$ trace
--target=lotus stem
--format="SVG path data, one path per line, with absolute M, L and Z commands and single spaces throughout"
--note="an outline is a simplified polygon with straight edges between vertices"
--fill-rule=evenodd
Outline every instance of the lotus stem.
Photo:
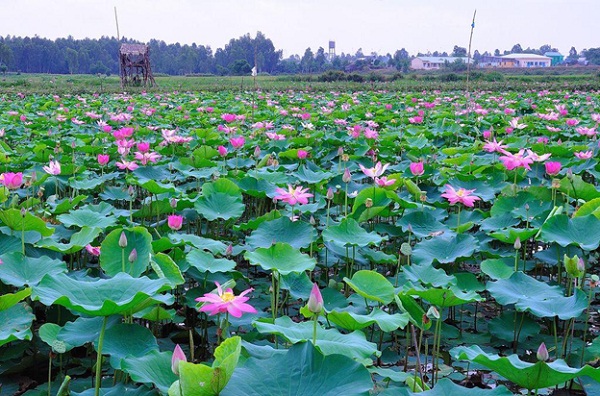
M 102 351 L 106 327 L 108 316 L 104 316 L 102 326 L 99 334 L 97 356 L 96 367 L 95 386 L 95 390 L 94 395 L 99 396 L 100 392 L 101 383 L 102 365 Z

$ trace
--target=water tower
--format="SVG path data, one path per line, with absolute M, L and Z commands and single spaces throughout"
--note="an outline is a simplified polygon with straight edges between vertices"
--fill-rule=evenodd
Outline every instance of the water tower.
M 329 43 L 329 48 L 328 52 L 329 58 L 330 61 L 334 59 L 336 55 L 335 50 L 335 41 L 330 40 Z

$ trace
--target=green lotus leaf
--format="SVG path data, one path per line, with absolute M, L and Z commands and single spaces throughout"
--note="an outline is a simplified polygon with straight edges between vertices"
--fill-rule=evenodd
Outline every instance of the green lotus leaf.
M 117 223 L 117 218 L 113 215 L 107 215 L 94 211 L 87 207 L 59 215 L 57 218 L 65 227 L 75 226 L 80 228 L 87 227 L 93 228 L 95 227 L 103 229 L 113 226 Z
M 236 336 L 226 339 L 215 351 L 215 359 L 212 366 L 182 362 L 179 363 L 180 380 L 174 383 L 169 390 L 169 396 L 180 396 L 182 391 L 184 396 L 208 396 L 219 395 L 231 378 L 238 363 L 241 351 L 241 338 Z
M 32 293 L 32 299 L 41 301 L 45 305 L 49 306 L 53 304 L 60 305 L 77 312 L 93 316 L 106 316 L 118 314 L 125 315 L 130 315 L 149 306 L 162 303 L 171 304 L 174 297 L 158 293 L 169 289 L 164 280 L 151 280 L 146 277 L 134 278 L 124 273 L 120 273 L 109 279 L 96 279 L 76 280 L 64 274 L 46 275 Z
M 129 356 L 121 361 L 121 367 L 124 372 L 128 373 L 132 381 L 156 386 L 163 395 L 168 392 L 170 386 L 177 380 L 177 376 L 172 371 L 171 366 L 172 352 L 160 352 L 156 350 L 152 351 L 142 356 L 136 357 Z
M 450 285 L 454 285 L 457 283 L 457 279 L 453 276 L 448 276 L 443 269 L 437 269 L 430 265 L 412 265 L 403 267 L 402 270 L 405 275 L 406 279 L 414 283 L 420 283 L 424 285 L 430 285 L 434 287 L 445 287 Z
M 169 239 L 176 243 L 183 243 L 200 249 L 209 251 L 214 254 L 222 254 L 226 252 L 227 246 L 226 244 L 220 241 L 208 238 L 187 234 L 169 234 Z
M 57 274 L 67 272 L 67 265 L 62 261 L 43 256 L 38 258 L 34 258 L 26 256 L 19 252 L 13 252 L 0 256 L 3 262 L 0 272 L 0 279 L 4 284 L 20 287 L 27 285 L 32 286 L 37 285 L 46 274 Z
M 146 271 L 150 261 L 150 256 L 152 252 L 152 237 L 146 228 L 142 227 L 135 227 L 128 229 L 116 229 L 109 233 L 104 240 L 101 245 L 100 264 L 103 270 L 110 276 L 125 272 L 132 276 L 137 277 Z M 127 245 L 124 249 L 120 247 L 119 242 L 122 233 L 126 235 Z M 132 250 L 136 248 L 137 256 L 133 262 L 128 261 Z
M 327 228 L 322 232 L 323 241 L 333 241 L 338 244 L 344 246 L 351 246 L 364 247 L 368 245 L 378 245 L 384 239 L 375 232 L 368 232 L 363 228 L 352 218 L 343 219 L 339 225 L 335 226 L 331 226 Z
M 44 238 L 36 243 L 37 246 L 67 254 L 73 254 L 83 249 L 86 245 L 91 244 L 102 231 L 102 229 L 96 227 L 92 228 L 88 227 L 84 227 L 80 230 L 72 235 L 69 243 L 62 243 L 50 238 Z
M 406 292 L 407 294 L 419 297 L 427 301 L 432 305 L 444 308 L 463 304 L 476 301 L 482 301 L 484 297 L 482 297 L 474 291 L 465 291 L 461 290 L 456 287 L 450 287 L 445 289 L 435 288 L 430 288 L 423 290 L 418 290 L 412 289 Z
M 332 311 L 327 314 L 327 319 L 331 322 L 344 329 L 352 331 L 362 329 L 376 323 L 384 332 L 389 332 L 394 331 L 400 328 L 404 328 L 409 322 L 409 313 L 397 314 L 389 314 L 377 308 L 376 308 L 367 315 L 363 315 L 347 311 Z
M 465 257 L 471 257 L 478 247 L 478 242 L 472 235 L 466 234 L 450 235 L 452 234 L 444 234 L 444 235 L 421 241 L 416 244 L 413 250 L 413 254 L 412 258 L 415 263 L 422 265 L 429 265 L 436 261 L 440 263 L 454 263 L 457 259 Z
M 32 312 L 31 308 L 25 303 L 21 303 L 4 310 L 0 311 L 0 346 L 16 340 L 31 340 L 32 336 L 31 326 L 35 316 Z
M 589 251 L 597 249 L 600 244 L 600 219 L 593 215 L 569 218 L 567 215 L 562 214 L 550 217 L 541 228 L 541 239 L 546 242 L 557 243 L 561 246 L 575 245 L 585 250 Z
M 371 270 L 360 270 L 355 273 L 351 279 L 344 277 L 344 280 L 353 290 L 364 298 L 386 304 L 390 303 L 394 299 L 395 291 L 394 287 L 383 275 Z
M 308 223 L 300 221 L 291 221 L 288 217 L 284 216 L 277 219 L 261 223 L 256 230 L 252 232 L 250 236 L 246 238 L 246 242 L 250 247 L 255 248 L 261 247 L 266 248 L 277 242 L 285 242 L 297 249 L 309 247 L 308 246 L 316 240 L 317 234 L 316 230 Z
M 512 228 L 502 229 L 495 232 L 491 232 L 489 235 L 498 240 L 505 243 L 514 244 L 517 238 L 522 242 L 527 240 L 537 234 L 538 230 L 537 228 L 530 228 L 526 229 Z
M 179 268 L 176 264 L 171 257 L 163 253 L 156 253 L 158 254 L 152 255 L 150 263 L 155 273 L 162 279 L 166 279 L 172 287 L 174 287 L 183 284 L 185 280 Z
M 219 272 L 226 273 L 232 271 L 236 267 L 236 263 L 233 261 L 228 259 L 222 258 L 217 259 L 209 252 L 197 249 L 191 249 L 186 258 L 186 259 L 190 266 L 196 268 L 201 272 L 206 272 L 215 273 Z
M 196 211 L 209 221 L 213 221 L 217 219 L 227 220 L 240 217 L 244 213 L 245 205 L 243 204 L 241 196 L 234 196 L 224 193 L 217 192 L 201 196 L 195 203 L 195 207 Z
M 301 253 L 288 244 L 279 242 L 268 248 L 259 248 L 252 252 L 246 252 L 244 256 L 252 265 L 258 265 L 266 271 L 276 271 L 283 275 L 286 275 L 292 272 L 302 272 L 307 270 L 311 270 L 316 266 L 316 261 L 309 256 Z
M 245 361 L 241 367 L 237 368 L 229 383 L 222 392 L 220 396 L 279 396 L 284 395 L 307 396 L 336 396 L 340 395 L 357 396 L 367 396 L 373 385 L 370 374 L 365 367 L 346 356 L 338 355 L 324 355 L 318 350 L 319 342 L 316 349 L 311 343 L 306 342 L 292 346 L 285 354 L 277 354 L 268 359 L 251 358 Z
M 0 211 L 0 222 L 1 222 L 12 230 L 20 232 L 23 231 L 36 231 L 44 237 L 48 237 L 54 233 L 54 229 L 49 227 L 42 219 L 34 215 L 30 211 L 26 211 L 24 217 L 21 213 L 21 210 L 17 209 L 8 209 Z
M 364 333 L 360 331 L 354 331 L 348 334 L 343 334 L 335 329 L 324 329 L 318 325 L 317 330 L 317 347 L 323 354 L 327 355 L 340 354 L 358 360 L 370 359 L 372 355 L 380 356 L 380 352 L 377 349 L 377 345 L 366 340 Z M 313 339 L 313 322 L 294 323 L 289 317 L 278 317 L 273 324 L 260 320 L 254 322 L 254 325 L 260 333 L 279 335 L 294 344 L 307 341 Z
M 110 387 L 105 387 L 100 389 L 100 395 L 103 396 L 158 396 L 156 389 L 150 389 L 145 386 L 135 387 L 130 384 L 117 383 L 117 385 Z M 91 388 L 86 390 L 82 392 L 75 392 L 72 390 L 70 391 L 70 395 L 75 396 L 94 396 L 95 389 Z
M 507 279 L 500 279 L 494 282 L 488 282 L 487 289 L 499 304 L 505 305 L 510 304 L 515 304 L 515 308 L 520 311 L 529 311 L 533 314 L 539 317 L 551 317 L 556 316 L 564 320 L 578 317 L 587 307 L 588 302 L 585 293 L 578 289 L 575 292 L 571 297 L 564 297 L 559 286 L 550 286 L 531 277 L 521 272 L 517 272 Z
M 404 232 L 408 232 L 409 225 L 414 235 L 419 238 L 425 238 L 440 232 L 449 232 L 450 230 L 447 226 L 437 220 L 429 211 L 415 210 L 403 215 L 396 223 L 396 225 L 401 226 Z
M 0 295 L 0 311 L 8 309 L 12 307 L 21 301 L 25 298 L 31 296 L 31 288 L 26 288 L 14 293 L 9 293 Z
M 574 368 L 570 367 L 562 360 L 557 360 L 550 363 L 539 361 L 535 363 L 524 362 L 516 355 L 511 355 L 507 357 L 501 357 L 496 354 L 489 354 L 483 351 L 478 345 L 469 347 L 459 346 L 451 350 L 450 354 L 459 360 L 468 360 L 482 365 L 494 371 L 500 375 L 520 386 L 529 390 L 554 386 L 571 380 L 584 375 L 587 375 L 600 382 L 600 370 L 586 365 L 582 368 Z
M 159 351 L 158 344 L 156 339 L 150 330 L 138 324 L 119 323 L 106 330 L 102 352 L 107 355 L 110 355 L 110 364 L 115 369 L 122 369 L 122 359 L 126 360 L 132 357 L 142 357 L 154 351 Z M 97 351 L 97 339 L 94 343 L 94 347 Z
M 447 378 L 443 378 L 438 381 L 433 389 L 415 393 L 411 392 L 409 388 L 391 389 L 378 394 L 381 396 L 449 396 L 510 396 L 514 394 L 503 385 L 501 385 L 493 389 L 469 388 L 455 384 L 453 381 Z

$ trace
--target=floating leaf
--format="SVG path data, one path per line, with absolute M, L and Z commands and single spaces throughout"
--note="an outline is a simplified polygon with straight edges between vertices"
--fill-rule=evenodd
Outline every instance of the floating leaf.
M 587 375 L 593 378 L 597 381 L 600 381 L 600 370 L 591 367 L 587 365 L 580 369 L 570 367 L 562 360 L 557 360 L 550 363 L 539 361 L 535 363 L 524 362 L 516 355 L 511 355 L 507 357 L 501 357 L 495 354 L 487 354 L 478 346 L 467 347 L 461 346 L 454 348 L 450 351 L 451 355 L 460 360 L 468 360 L 482 365 L 496 372 L 500 375 L 517 384 L 529 390 L 554 386 L 571 380 L 580 376 Z
M 26 211 L 24 217 L 19 209 L 7 209 L 0 211 L 0 221 L 10 228 L 11 230 L 20 232 L 23 231 L 35 231 L 45 237 L 51 236 L 54 232 L 54 229 L 50 228 L 43 220 L 33 215 L 30 211 Z
M 156 386 L 162 393 L 166 393 L 173 382 L 177 381 L 177 376 L 171 371 L 171 364 L 172 352 L 161 352 L 153 350 L 141 357 L 129 357 L 121 361 L 121 367 L 124 372 L 128 373 L 132 381 Z
M 198 249 L 191 249 L 186 258 L 187 262 L 193 267 L 202 272 L 206 272 L 215 273 L 219 272 L 226 273 L 231 271 L 235 268 L 236 264 L 234 261 L 222 258 L 218 259 L 213 256 L 210 252 L 206 252 Z
M 76 226 L 81 228 L 86 227 L 94 228 L 95 227 L 104 229 L 112 226 L 117 223 L 117 218 L 112 215 L 107 215 L 94 211 L 87 207 L 64 214 L 60 215 L 56 218 L 66 227 Z
M 121 359 L 133 357 L 142 357 L 154 351 L 159 351 L 158 344 L 156 339 L 150 330 L 137 324 L 120 323 L 111 327 L 106 330 L 102 352 L 107 355 L 110 355 L 110 363 L 113 368 L 117 369 L 121 369 Z M 94 346 L 97 351 L 97 340 Z
M 367 315 L 362 315 L 347 311 L 332 311 L 327 313 L 327 319 L 338 326 L 347 330 L 359 330 L 376 323 L 383 332 L 391 332 L 396 330 L 399 328 L 403 328 L 409 323 L 409 317 L 408 313 L 398 314 L 393 314 L 391 315 L 377 308 L 376 308 Z
M 323 241 L 333 241 L 343 246 L 353 246 L 364 247 L 372 244 L 377 245 L 384 239 L 375 232 L 368 232 L 363 228 L 352 218 L 343 219 L 339 225 L 329 227 L 322 232 Z
M 31 340 L 32 336 L 31 327 L 32 323 L 35 318 L 30 307 L 26 303 L 21 303 L 4 310 L 0 311 L 0 346 L 12 341 L 19 340 Z
M 394 300 L 395 290 L 393 286 L 383 275 L 371 270 L 360 270 L 353 275 L 352 279 L 344 278 L 344 281 L 358 294 L 367 299 L 387 304 Z
M 350 357 L 357 360 L 369 359 L 373 355 L 380 355 L 376 345 L 366 340 L 364 333 L 357 331 L 352 332 L 348 334 L 343 334 L 335 329 L 324 329 L 319 326 L 317 328 L 317 346 L 322 353 L 326 355 L 338 354 Z M 253 323 L 260 333 L 273 334 L 281 336 L 290 342 L 294 344 L 311 340 L 313 336 L 313 322 L 294 323 L 289 317 L 281 317 L 276 319 L 274 324 L 259 320 Z
M 60 243 L 51 238 L 44 238 L 36 243 L 37 246 L 67 254 L 72 254 L 81 250 L 87 245 L 92 243 L 103 230 L 100 228 L 94 228 L 84 227 L 80 230 L 72 235 L 69 243 Z
M 244 256 L 252 265 L 258 265 L 266 271 L 276 271 L 283 275 L 286 275 L 292 272 L 302 272 L 307 270 L 311 270 L 316 266 L 316 261 L 309 256 L 301 253 L 286 243 L 277 243 L 268 248 L 259 248 L 252 252 L 246 252 Z
M 12 307 L 25 298 L 30 296 L 31 292 L 31 288 L 26 288 L 14 293 L 9 293 L 0 295 L 0 311 L 8 309 Z
M 501 385 L 493 389 L 469 388 L 455 384 L 453 381 L 447 378 L 443 378 L 438 381 L 433 389 L 415 393 L 411 392 L 409 388 L 391 389 L 378 394 L 381 396 L 460 396 L 510 396 L 514 394 L 503 385 Z
M 590 251 L 597 249 L 600 244 L 600 219 L 593 215 L 569 218 L 567 215 L 561 214 L 549 218 L 543 225 L 541 229 L 541 240 L 548 242 L 554 242 L 564 247 L 572 244 L 578 246 L 584 250 Z
M 4 284 L 20 287 L 27 285 L 32 286 L 37 285 L 46 274 L 57 274 L 67 272 L 66 264 L 62 261 L 43 256 L 39 258 L 28 257 L 19 252 L 13 252 L 1 256 L 3 263 L 0 269 L 0 279 Z
M 146 277 L 134 278 L 123 272 L 110 279 L 96 279 L 76 280 L 64 274 L 46 275 L 32 293 L 32 299 L 41 301 L 45 305 L 49 306 L 55 304 L 61 305 L 69 309 L 82 313 L 94 316 L 105 316 L 117 314 L 130 315 L 140 310 L 152 305 L 172 302 L 173 297 L 157 294 L 167 289 L 164 280 L 151 280 Z
M 338 355 L 324 355 L 310 343 L 306 342 L 292 346 L 285 354 L 277 354 L 268 359 L 251 358 L 245 361 L 242 367 L 237 368 L 227 387 L 222 391 L 221 396 L 279 396 L 284 395 L 307 396 L 335 396 L 342 395 L 367 396 L 373 385 L 370 374 L 365 367 L 346 356 Z
M 297 249 L 308 247 L 311 243 L 315 241 L 317 234 L 315 229 L 310 224 L 300 221 L 291 221 L 288 217 L 284 216 L 274 220 L 262 222 L 255 231 L 252 232 L 250 236 L 246 238 L 246 243 L 253 248 L 261 247 L 268 248 L 273 244 L 279 242 L 285 242 Z
M 138 276 L 145 272 L 150 262 L 150 255 L 152 252 L 152 237 L 146 228 L 142 227 L 135 227 L 128 229 L 116 229 L 109 233 L 104 240 L 101 245 L 100 264 L 104 271 L 110 276 L 125 272 L 134 277 Z M 124 248 L 120 247 L 119 242 L 122 232 L 127 239 L 127 246 Z M 133 262 L 128 261 L 133 249 L 136 249 L 137 256 Z
M 450 235 L 445 235 L 418 242 L 413 249 L 413 259 L 415 263 L 422 265 L 429 265 L 436 261 L 440 263 L 453 263 L 459 258 L 472 256 L 478 246 L 477 240 L 472 236 L 468 234 Z

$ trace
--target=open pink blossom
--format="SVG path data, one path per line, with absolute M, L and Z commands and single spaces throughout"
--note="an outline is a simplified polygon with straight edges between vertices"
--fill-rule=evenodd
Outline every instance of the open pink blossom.
M 529 149 L 527 149 L 527 153 L 528 153 L 527 157 L 532 159 L 535 162 L 542 162 L 549 158 L 551 155 L 552 154 L 548 153 L 541 155 L 536 154 L 536 153 Z
M 385 187 L 393 185 L 396 181 L 397 180 L 393 179 L 388 180 L 387 177 L 383 177 L 381 178 L 377 177 L 376 176 L 374 180 L 377 185 L 381 187 Z
M 308 152 L 305 150 L 299 149 L 297 152 L 298 159 L 306 159 L 308 155 Z
M 475 201 L 480 200 L 481 198 L 471 194 L 476 190 L 474 189 L 469 190 L 462 188 L 456 190 L 450 185 L 446 183 L 444 192 L 441 196 L 445 198 L 453 205 L 460 202 L 461 203 L 468 207 L 473 207 Z
M 100 255 L 101 251 L 101 247 L 99 246 L 93 246 L 90 244 L 89 244 L 85 246 L 86 251 L 90 254 L 97 257 L 98 256 Z
M 139 165 L 134 161 L 130 161 L 122 160 L 122 162 L 116 162 L 116 166 L 121 170 L 125 170 L 126 169 L 132 171 L 133 171 L 139 167 Z
M 389 164 L 382 165 L 381 162 L 377 162 L 375 166 L 372 168 L 367 168 L 362 165 L 363 164 L 358 164 L 362 172 L 367 176 L 373 178 L 382 176 L 385 171 L 389 165 Z
M 235 121 L 236 119 L 236 115 L 234 114 L 226 113 L 221 115 L 221 119 L 223 119 L 226 123 L 230 123 Z
M 207 293 L 202 297 L 196 298 L 196 301 L 204 303 L 199 310 L 201 312 L 206 312 L 210 315 L 214 315 L 222 313 L 228 313 L 237 318 L 240 318 L 245 313 L 255 313 L 258 311 L 249 304 L 245 303 L 250 299 L 244 296 L 252 291 L 252 288 L 243 291 L 239 296 L 235 296 L 232 289 L 228 288 L 224 293 L 219 282 L 215 282 L 217 289 L 217 294 L 211 293 Z
M 23 183 L 23 172 L 12 173 L 14 172 L 8 172 L 0 174 L 0 184 L 4 185 L 7 189 L 16 189 L 20 188 Z
M 48 166 L 43 166 L 43 170 L 47 173 L 51 175 L 59 175 L 61 172 L 61 166 L 59 162 L 57 161 L 50 161 Z
M 497 152 L 502 153 L 508 146 L 502 144 L 503 142 L 502 140 L 498 142 L 494 137 L 493 141 L 488 141 L 484 144 L 483 149 L 485 151 L 490 153 Z
M 236 149 L 238 149 L 244 146 L 245 142 L 245 138 L 243 136 L 239 136 L 237 137 L 233 137 L 229 139 L 230 142 L 232 146 Z
M 579 159 L 584 160 L 592 158 L 593 154 L 593 151 L 589 150 L 590 151 L 585 151 L 575 152 L 574 155 Z
M 499 160 L 502 161 L 507 170 L 512 170 L 517 168 L 522 167 L 528 170 L 532 170 L 531 169 L 530 165 L 534 162 L 532 158 L 528 156 L 524 156 L 525 149 L 521 149 L 518 153 L 514 154 L 504 151 L 504 155 L 499 157 Z
M 155 152 L 135 152 L 135 159 L 140 161 L 142 165 L 146 165 L 149 163 L 147 162 L 156 163 L 161 157 L 161 155 Z
M 99 165 L 104 166 L 110 161 L 110 156 L 106 154 L 98 154 L 97 159 Z
M 274 198 L 275 201 L 281 200 L 291 205 L 302 204 L 308 204 L 308 198 L 313 197 L 313 194 L 306 192 L 310 189 L 306 188 L 303 188 L 300 186 L 294 188 L 288 184 L 288 190 L 279 187 L 275 190 L 277 194 Z

